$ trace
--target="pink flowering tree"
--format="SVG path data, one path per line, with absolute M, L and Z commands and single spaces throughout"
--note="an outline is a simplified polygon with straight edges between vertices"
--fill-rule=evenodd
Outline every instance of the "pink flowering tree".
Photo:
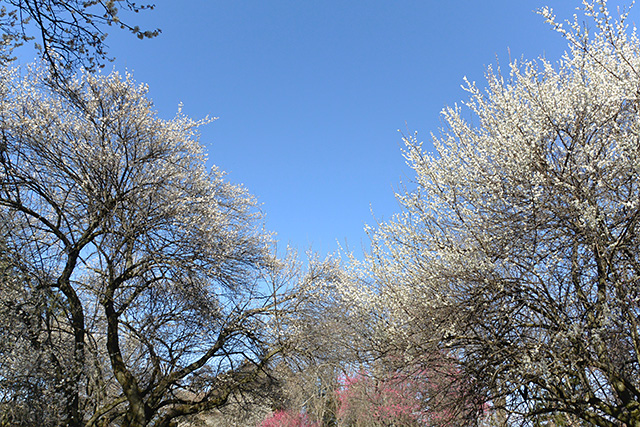
M 392 422 L 408 426 L 420 425 L 421 409 L 418 400 L 414 398 L 416 393 L 415 384 L 409 381 L 403 381 L 398 378 L 385 378 L 381 380 L 377 380 L 365 372 L 359 372 L 351 376 L 344 376 L 344 387 L 338 391 L 339 404 L 338 417 L 342 425 L 354 426 L 379 426 L 388 425 Z
M 259 427 L 320 427 L 318 423 L 312 422 L 305 413 L 297 412 L 289 410 L 278 410 L 263 420 Z
M 471 399 L 471 383 L 463 377 L 456 367 L 452 358 L 438 357 L 438 363 L 432 359 L 428 365 L 412 364 L 402 364 L 400 368 L 373 369 L 372 372 L 360 371 L 352 375 L 345 375 L 342 381 L 343 386 L 337 393 L 339 402 L 338 415 L 339 425 L 352 427 L 369 426 L 373 427 L 395 425 L 410 426 L 449 427 L 462 425 L 467 419 L 476 417 L 480 406 L 477 399 Z

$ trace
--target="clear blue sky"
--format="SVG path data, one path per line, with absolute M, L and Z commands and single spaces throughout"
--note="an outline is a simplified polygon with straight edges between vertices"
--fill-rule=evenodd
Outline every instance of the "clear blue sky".
M 368 243 L 362 226 L 386 218 L 398 210 L 392 191 L 404 182 L 410 185 L 412 175 L 401 154 L 401 131 L 416 132 L 425 140 L 439 128 L 441 108 L 467 98 L 460 86 L 465 76 L 482 84 L 486 66 L 500 61 L 505 66 L 510 57 L 558 59 L 567 44 L 533 11 L 548 3 L 560 16 L 570 17 L 579 2 L 566 0 L 438 0 L 198 0 L 178 1 L 156 0 L 156 10 L 131 17 L 142 27 L 163 29 L 157 39 L 141 41 L 113 28 L 107 42 L 116 61 L 106 69 L 131 70 L 137 81 L 147 83 L 161 117 L 172 118 L 181 101 L 187 114 L 197 119 L 208 115 L 220 118 L 201 130 L 201 141 L 208 148 L 210 161 L 226 171 L 231 182 L 244 184 L 258 199 L 267 218 L 266 227 L 276 233 L 282 247 L 288 242 L 302 251 L 310 247 L 323 254 L 336 250 L 338 241 L 360 252 L 361 245 Z

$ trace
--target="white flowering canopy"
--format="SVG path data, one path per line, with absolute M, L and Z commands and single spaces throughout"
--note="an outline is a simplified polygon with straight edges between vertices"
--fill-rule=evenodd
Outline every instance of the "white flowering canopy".
M 640 164 L 640 43 L 634 29 L 627 28 L 625 14 L 614 20 L 605 1 L 584 1 L 583 11 L 594 31 L 590 32 L 578 22 L 559 23 L 548 8 L 540 12 L 568 41 L 568 50 L 558 64 L 543 60 L 510 63 L 507 73 L 488 69 L 486 89 L 467 83 L 470 99 L 464 106 L 444 109 L 445 129 L 433 140 L 437 153 L 428 153 L 414 136 L 406 138 L 406 158 L 416 174 L 415 189 L 397 194 L 404 211 L 372 233 L 374 249 L 368 260 L 378 293 L 375 301 L 369 296 L 358 301 L 384 308 L 390 322 L 426 352 L 437 348 L 456 356 L 463 372 L 474 384 L 489 408 L 516 423 L 559 421 L 604 426 L 640 426 Z
M 197 139 L 196 128 L 210 120 L 194 121 L 179 113 L 172 121 L 157 117 L 144 85 L 136 85 L 130 75 L 84 73 L 63 85 L 46 79 L 46 74 L 34 69 L 21 78 L 18 71 L 0 71 L 0 214 L 5 244 L 24 262 L 21 268 L 35 285 L 27 284 L 16 290 L 18 299 L 44 292 L 57 331 L 44 333 L 49 352 L 60 360 L 46 363 L 51 382 L 42 386 L 51 396 L 50 405 L 61 423 L 87 426 L 113 422 L 129 425 L 166 424 L 176 417 L 219 406 L 244 383 L 250 384 L 268 359 L 272 338 L 266 333 L 265 323 L 274 311 L 273 294 L 263 295 L 262 281 L 275 267 L 271 236 L 263 230 L 254 198 L 242 187 L 228 183 L 220 170 L 205 170 L 206 157 Z M 19 398 L 20 392 L 1 390 L 7 403 Z M 253 369 L 238 368 L 248 363 Z

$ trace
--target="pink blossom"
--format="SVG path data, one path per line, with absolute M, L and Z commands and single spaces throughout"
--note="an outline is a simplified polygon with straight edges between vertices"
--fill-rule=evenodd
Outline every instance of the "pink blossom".
M 311 422 L 306 414 L 298 412 L 280 410 L 275 412 L 262 421 L 259 427 L 319 427 L 318 423 Z

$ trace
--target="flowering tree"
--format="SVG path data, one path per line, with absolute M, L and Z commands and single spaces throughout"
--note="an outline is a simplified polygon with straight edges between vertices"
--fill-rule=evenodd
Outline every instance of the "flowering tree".
M 447 126 L 440 137 L 433 137 L 437 155 L 428 154 L 415 137 L 407 137 L 405 154 L 416 173 L 415 189 L 397 195 L 405 210 L 375 232 L 371 265 L 378 292 L 387 303 L 387 313 L 401 340 L 416 334 L 426 339 L 410 343 L 423 348 L 441 347 L 460 359 L 462 374 L 473 380 L 488 404 L 512 423 L 557 419 L 601 426 L 640 426 L 640 230 L 640 112 L 640 43 L 635 33 L 628 34 L 624 14 L 616 21 L 603 1 L 584 1 L 585 16 L 593 22 L 593 34 L 575 20 L 567 26 L 557 22 L 549 8 L 540 12 L 569 42 L 568 52 L 556 66 L 543 59 L 533 62 L 511 63 L 508 77 L 489 69 L 486 91 L 469 84 L 470 100 L 466 103 L 474 124 L 464 118 L 462 108 L 448 108 L 443 113 Z
M 418 400 L 419 389 L 413 381 L 391 377 L 377 380 L 364 373 L 358 373 L 352 376 L 345 376 L 343 383 L 343 389 L 338 391 L 339 403 L 338 417 L 341 425 L 355 426 L 384 426 L 394 424 L 406 426 L 419 426 L 423 414 L 421 406 Z
M 37 39 L 36 46 L 40 51 L 43 59 L 49 63 L 52 73 L 56 74 L 72 72 L 77 65 L 93 70 L 104 65 L 107 58 L 106 33 L 103 28 L 115 26 L 129 31 L 141 39 L 156 37 L 161 30 L 141 30 L 138 26 L 131 24 L 127 18 L 123 18 L 120 11 L 138 12 L 153 8 L 154 4 L 142 4 L 127 0 L 95 1 L 67 0 L 4 0 L 0 6 L 0 29 L 2 36 L 0 43 L 0 62 L 4 63 L 11 58 L 12 49 L 27 41 Z M 28 31 L 35 27 L 34 35 Z
M 306 385 L 305 402 L 301 405 L 294 400 L 284 399 L 289 402 L 289 410 L 275 412 L 262 423 L 260 427 L 321 425 L 325 426 L 374 427 L 392 426 L 449 427 L 467 425 L 469 416 L 477 414 L 476 407 L 468 403 L 466 407 L 460 407 L 461 402 L 465 401 L 462 396 L 469 384 L 461 378 L 458 371 L 453 367 L 452 360 L 443 358 L 443 363 L 439 365 L 432 359 L 427 366 L 419 366 L 415 362 L 410 368 L 408 363 L 395 361 L 394 365 L 378 366 L 370 370 L 360 370 L 353 374 L 340 375 L 336 388 L 331 391 L 332 395 L 327 396 L 321 388 L 324 384 Z M 335 414 L 332 418 L 314 402 L 312 388 L 326 401 L 335 401 Z M 310 423 L 309 418 L 319 421 Z
M 266 328 L 275 314 L 284 309 L 289 300 L 275 289 L 268 290 L 265 281 L 277 268 L 269 235 L 262 230 L 253 198 L 241 187 L 225 182 L 222 171 L 205 171 L 205 156 L 193 133 L 200 123 L 180 115 L 168 122 L 157 117 L 142 85 L 135 85 L 130 76 L 83 74 L 64 88 L 48 86 L 37 72 L 24 79 L 5 69 L 0 76 L 0 225 L 5 247 L 15 255 L 13 265 L 4 269 L 3 291 L 0 302 L 1 328 L 14 328 L 0 349 L 0 407 L 10 425 L 34 425 L 33 419 L 20 419 L 12 410 L 21 405 L 28 409 L 35 398 L 48 400 L 49 412 L 57 415 L 39 425 L 93 426 L 114 424 L 126 426 L 169 426 L 176 418 L 222 406 L 229 397 L 269 383 L 262 369 L 278 349 L 273 331 Z M 46 372 L 48 376 L 34 376 L 33 372 Z M 39 389 L 41 396 L 27 393 Z
M 437 362 L 434 357 L 426 363 L 422 364 L 415 360 L 410 363 L 396 360 L 391 364 L 374 368 L 370 371 L 360 371 L 353 375 L 343 376 L 342 387 L 337 392 L 339 404 L 338 409 L 339 425 L 358 427 L 399 425 L 404 426 L 429 426 L 450 427 L 466 425 L 469 415 L 477 415 L 476 407 L 467 401 L 466 407 L 459 407 L 466 400 L 462 398 L 470 385 L 462 379 L 451 358 L 441 357 Z
M 279 410 L 269 416 L 261 423 L 259 427 L 319 427 L 318 424 L 310 422 L 306 414 L 298 412 Z

